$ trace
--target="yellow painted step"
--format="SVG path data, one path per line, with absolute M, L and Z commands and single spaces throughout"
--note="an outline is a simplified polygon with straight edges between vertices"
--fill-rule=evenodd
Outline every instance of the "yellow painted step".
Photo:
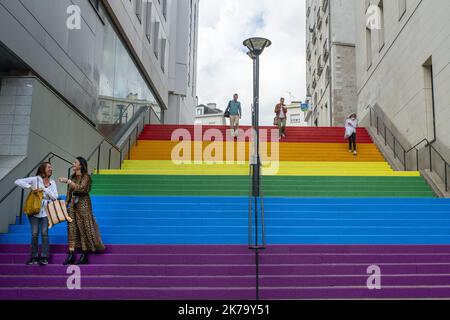
M 396 172 L 384 164 L 383 165 L 358 163 L 341 163 L 339 166 L 332 162 L 319 164 L 307 163 L 302 167 L 302 163 L 274 162 L 269 166 L 266 164 L 263 168 L 263 175 L 296 176 L 420 176 L 420 172 Z M 146 163 L 139 163 L 127 162 L 123 170 L 101 170 L 100 174 L 151 175 L 249 175 L 249 164 L 216 164 L 212 165 L 202 164 L 187 164 L 177 165 L 170 161 L 146 161 Z M 138 165 L 137 169 L 133 169 L 133 165 Z
M 170 160 L 174 159 L 195 160 L 225 160 L 235 161 L 239 160 L 248 161 L 249 157 L 250 143 L 196 142 L 187 141 L 183 142 L 161 141 L 139 141 L 138 146 L 133 147 L 130 155 L 132 160 Z M 268 159 L 284 161 L 333 161 L 356 162 L 385 162 L 384 158 L 374 144 L 361 144 L 359 147 L 359 152 L 358 156 L 348 153 L 348 144 L 328 143 L 264 143 L 261 144 L 261 155 L 263 160 Z

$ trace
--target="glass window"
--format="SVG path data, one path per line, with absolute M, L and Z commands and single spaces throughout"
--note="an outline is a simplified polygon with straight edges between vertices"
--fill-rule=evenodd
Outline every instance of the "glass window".
M 100 73 L 98 105 L 96 115 L 96 121 L 100 130 L 113 141 L 122 128 L 127 127 L 127 124 L 134 120 L 143 108 L 151 107 L 160 120 L 162 111 L 152 91 L 136 65 L 130 54 L 117 33 L 110 21 L 106 19 L 104 28 L 103 41 L 102 61 L 100 65 Z

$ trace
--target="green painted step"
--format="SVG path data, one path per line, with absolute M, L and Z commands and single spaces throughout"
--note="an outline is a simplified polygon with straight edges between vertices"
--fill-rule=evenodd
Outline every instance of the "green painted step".
M 263 178 L 264 195 L 268 196 L 279 197 L 406 197 L 434 197 L 434 194 L 422 177 L 295 177 L 268 177 Z M 150 196 L 247 196 L 249 192 L 249 178 L 244 176 L 190 176 L 126 175 L 98 175 L 94 176 L 93 193 L 97 195 Z

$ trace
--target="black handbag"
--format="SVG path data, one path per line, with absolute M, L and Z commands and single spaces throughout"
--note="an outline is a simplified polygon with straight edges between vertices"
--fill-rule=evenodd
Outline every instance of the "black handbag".
M 226 118 L 230 118 L 230 114 L 231 115 L 229 111 L 227 111 L 224 113 L 224 117 Z

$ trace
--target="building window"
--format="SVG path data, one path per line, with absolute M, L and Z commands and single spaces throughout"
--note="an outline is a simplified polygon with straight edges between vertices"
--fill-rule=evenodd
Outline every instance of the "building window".
M 167 39 L 163 39 L 165 38 L 161 39 L 161 56 L 160 60 L 161 66 L 162 71 L 165 72 L 166 68 L 166 53 Z
M 168 0 L 163 0 L 162 7 L 162 12 L 165 19 L 166 20 L 167 20 L 168 4 Z
M 378 4 L 379 22 L 378 36 L 379 38 L 379 50 L 381 51 L 385 44 L 385 32 L 384 5 L 383 0 L 380 0 Z
M 203 114 L 203 108 L 198 108 L 196 111 L 196 115 L 198 116 L 202 116 Z
M 401 20 L 406 12 L 407 7 L 407 3 L 405 2 L 408 0 L 398 0 L 399 10 L 399 20 Z
M 142 1 L 144 0 L 136 0 L 136 4 L 135 9 L 136 16 L 138 19 L 140 23 L 142 20 Z
M 159 57 L 159 52 L 160 48 L 159 47 L 160 45 L 159 36 L 160 22 L 155 22 L 154 24 L 153 45 L 154 49 L 154 53 L 157 58 Z
M 301 123 L 301 115 L 299 114 L 291 114 L 291 123 L 293 124 L 297 124 Z
M 152 2 L 148 1 L 147 0 L 146 9 L 146 26 L 145 31 L 147 39 L 151 42 L 151 40 L 152 32 L 151 34 L 152 28 Z
M 368 69 L 371 67 L 372 63 L 372 33 L 370 28 L 366 28 L 366 55 L 367 67 Z

